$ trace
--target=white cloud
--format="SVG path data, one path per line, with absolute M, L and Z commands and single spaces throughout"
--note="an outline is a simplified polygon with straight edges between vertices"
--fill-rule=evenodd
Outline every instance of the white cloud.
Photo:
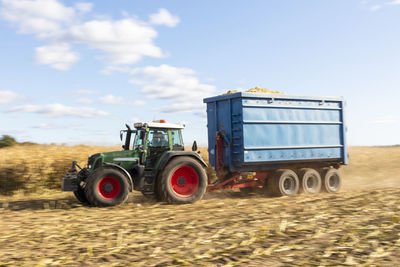
M 157 35 L 157 31 L 143 22 L 129 18 L 115 21 L 107 20 L 94 20 L 86 22 L 82 24 L 72 26 L 65 34 L 62 38 L 68 40 L 79 43 L 85 43 L 91 48 L 100 50 L 106 54 L 106 59 L 109 63 L 114 65 L 123 64 L 132 64 L 137 62 L 144 56 L 160 58 L 164 56 L 160 48 L 153 44 L 153 40 Z
M 375 5 L 371 7 L 370 8 L 371 11 L 377 11 L 378 10 L 383 6 L 379 5 Z
M 204 113 L 204 105 L 202 102 L 203 98 L 215 94 L 215 86 L 201 83 L 197 77 L 194 70 L 187 68 L 179 68 L 164 64 L 159 66 L 151 66 L 140 68 L 135 68 L 129 71 L 132 76 L 131 83 L 141 86 L 141 92 L 145 94 L 148 98 L 155 99 L 164 99 L 168 101 L 168 105 L 158 109 L 162 112 L 170 113 L 185 112 L 190 112 L 198 114 Z
M 123 97 L 113 96 L 115 95 L 110 94 L 99 98 L 100 103 L 107 104 L 124 104 L 124 100 Z
M 130 64 L 138 63 L 144 56 L 159 58 L 166 56 L 160 48 L 154 44 L 154 40 L 157 36 L 157 32 L 152 25 L 161 25 L 174 26 L 179 22 L 179 18 L 171 14 L 165 9 L 160 9 L 157 13 L 150 16 L 150 22 L 145 22 L 133 17 L 128 17 L 118 20 L 100 16 L 95 19 L 83 20 L 83 15 L 89 15 L 94 5 L 86 2 L 80 2 L 71 7 L 67 7 L 57 0 L 0 0 L 2 4 L 0 14 L 3 19 L 15 25 L 20 33 L 33 34 L 38 38 L 51 44 L 36 48 L 36 59 L 41 64 L 48 64 L 57 69 L 64 70 L 70 68 L 79 58 L 77 54 L 71 50 L 71 44 L 86 44 L 89 48 L 101 51 L 101 58 L 111 65 Z
M 131 83 L 143 86 L 141 92 L 145 94 L 150 98 L 187 100 L 192 99 L 196 99 L 207 95 L 211 95 L 215 90 L 215 86 L 201 83 L 195 75 L 195 71 L 188 68 L 179 68 L 164 64 L 159 66 L 151 66 L 140 68 L 135 68 L 130 71 L 132 78 Z
M 19 96 L 18 94 L 12 91 L 8 90 L 0 90 L 0 104 L 7 104 L 17 99 Z
M 84 104 L 92 104 L 93 102 L 93 100 L 89 98 L 80 98 L 76 100 L 77 103 Z
M 9 113 L 35 113 L 43 115 L 47 117 L 57 117 L 70 116 L 86 118 L 93 117 L 106 116 L 109 114 L 103 111 L 92 108 L 84 107 L 78 107 L 66 106 L 61 104 L 55 103 L 57 104 L 50 104 L 42 106 L 36 105 L 26 105 L 14 107 L 8 110 Z
M 179 17 L 175 16 L 174 16 L 167 10 L 163 8 L 160 8 L 157 13 L 152 14 L 149 16 L 150 22 L 151 24 L 160 25 L 165 25 L 169 27 L 175 27 L 180 21 Z
M 44 37 L 53 32 L 60 30 L 60 23 L 71 21 L 75 15 L 75 11 L 73 8 L 67 7 L 55 0 L 1 0 L 2 6 L 0 13 L 3 18 L 8 21 L 15 24 L 17 26 L 20 33 L 25 33 L 38 34 L 39 37 Z
M 87 13 L 91 11 L 93 7 L 93 4 L 92 3 L 84 2 L 79 2 L 75 4 L 75 8 L 81 13 Z
M 386 3 L 389 5 L 400 5 L 400 0 L 393 0 L 393 1 Z
M 60 70 L 66 70 L 70 69 L 75 62 L 79 60 L 78 54 L 70 50 L 70 45 L 65 43 L 60 44 L 54 44 L 46 46 L 37 47 L 35 50 L 35 59 L 36 63 L 41 64 L 45 64 L 49 65 L 54 68 Z

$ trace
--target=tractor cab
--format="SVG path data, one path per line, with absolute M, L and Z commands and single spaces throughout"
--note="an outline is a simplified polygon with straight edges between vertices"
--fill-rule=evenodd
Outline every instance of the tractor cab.
M 142 164 L 144 164 L 146 168 L 152 168 L 156 165 L 158 160 L 164 152 L 169 151 L 183 151 L 184 147 L 181 130 L 185 127 L 181 124 L 167 123 L 163 120 L 158 121 L 143 123 L 135 123 L 134 125 L 136 134 L 134 138 L 133 145 L 133 150 L 141 151 L 144 155 L 142 157 L 143 161 Z

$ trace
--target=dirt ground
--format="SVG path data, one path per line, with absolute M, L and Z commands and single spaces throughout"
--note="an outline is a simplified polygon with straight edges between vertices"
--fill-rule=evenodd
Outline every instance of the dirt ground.
M 105 208 L 94 208 L 82 206 L 68 193 L 50 193 L 25 196 L 0 197 L 0 266 L 44 266 L 48 265 L 83 266 L 158 266 L 184 265 L 193 266 L 344 266 L 348 265 L 365 266 L 400 266 L 400 148 L 394 147 L 354 147 L 350 149 L 350 165 L 342 169 L 344 177 L 343 191 L 337 194 L 299 195 L 295 197 L 270 198 L 258 195 L 242 195 L 236 191 L 207 193 L 205 199 L 190 205 L 169 205 L 144 199 L 139 193 L 132 194 L 128 202 L 121 206 Z

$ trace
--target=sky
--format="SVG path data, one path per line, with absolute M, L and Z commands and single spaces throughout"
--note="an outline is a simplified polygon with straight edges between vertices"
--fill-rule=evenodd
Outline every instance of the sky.
M 400 143 L 400 0 L 277 0 L 273 1 L 257 0 L 182 1 L 174 0 L 144 1 L 123 0 L 105 1 L 16 0 L 0 0 L 0 135 L 11 135 L 21 142 L 28 141 L 41 143 L 105 145 L 120 144 L 119 131 L 127 123 L 160 119 L 185 124 L 184 140 L 189 147 L 194 139 L 201 145 L 207 145 L 207 123 L 202 99 L 232 90 L 244 90 L 257 86 L 283 92 L 290 95 L 331 96 L 343 96 L 347 103 L 346 111 L 348 130 L 347 137 L 349 145 L 392 145 Z

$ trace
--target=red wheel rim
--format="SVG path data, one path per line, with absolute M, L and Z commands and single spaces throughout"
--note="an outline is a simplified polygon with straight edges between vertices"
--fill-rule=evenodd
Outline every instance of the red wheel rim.
M 112 199 L 118 196 L 121 190 L 121 186 L 119 181 L 117 178 L 113 177 L 103 177 L 98 184 L 98 192 L 103 198 L 108 199 Z
M 182 166 L 178 168 L 172 173 L 171 182 L 170 180 L 172 190 L 179 196 L 182 197 L 189 197 L 193 195 L 196 191 L 198 188 L 199 184 L 199 180 L 197 172 L 192 168 L 188 166 Z

